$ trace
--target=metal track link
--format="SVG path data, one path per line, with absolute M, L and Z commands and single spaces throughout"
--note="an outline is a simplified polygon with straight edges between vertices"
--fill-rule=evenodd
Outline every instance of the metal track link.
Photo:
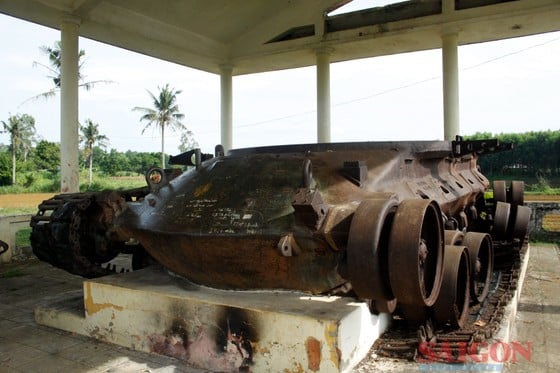
M 31 240 L 34 254 L 40 259 L 48 262 L 55 266 L 66 270 L 72 273 L 89 278 L 98 277 L 114 273 L 114 269 L 109 266 L 105 267 L 88 257 L 87 239 L 82 238 L 84 232 L 88 223 L 86 210 L 94 203 L 97 193 L 78 193 L 74 194 L 59 194 L 48 200 L 43 201 L 39 206 L 37 214 L 31 218 L 30 226 L 32 227 Z

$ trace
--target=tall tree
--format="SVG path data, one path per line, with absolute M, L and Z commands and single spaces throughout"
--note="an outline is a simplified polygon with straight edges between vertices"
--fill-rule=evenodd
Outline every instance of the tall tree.
M 103 148 L 107 146 L 106 140 L 110 140 L 106 136 L 99 133 L 99 124 L 94 122 L 90 119 L 86 119 L 85 125 L 80 125 L 80 140 L 84 145 L 84 156 L 88 159 L 89 179 L 89 185 L 91 185 L 93 172 L 93 148 L 95 144 Z
M 10 143 L 12 163 L 12 184 L 16 184 L 16 157 L 18 152 L 22 152 L 25 156 L 31 147 L 31 143 L 36 140 L 34 138 L 36 133 L 35 124 L 35 120 L 31 115 L 26 114 L 19 115 L 13 115 L 8 118 L 8 122 L 2 121 L 3 130 L 1 132 L 10 134 Z
M 185 152 L 199 147 L 199 146 L 198 142 L 194 139 L 194 135 L 193 132 L 187 129 L 181 134 L 180 143 L 178 147 L 180 152 Z
M 34 163 L 37 170 L 47 170 L 51 172 L 55 172 L 59 168 L 60 162 L 60 147 L 58 143 L 42 140 L 37 143 L 32 153 L 32 158 Z
M 179 112 L 179 108 L 177 102 L 177 95 L 183 91 L 172 88 L 170 88 L 168 83 L 163 87 L 158 87 L 159 93 L 157 97 L 148 90 L 148 93 L 153 101 L 153 108 L 141 107 L 134 107 L 132 111 L 139 111 L 144 113 L 139 120 L 148 122 L 142 131 L 142 135 L 148 127 L 154 125 L 161 130 L 161 156 L 162 168 L 165 168 L 165 144 L 164 140 L 165 132 L 165 128 L 168 127 L 173 130 L 187 130 L 185 126 L 181 121 L 186 116 Z
M 61 41 L 56 41 L 52 47 L 46 46 L 41 46 L 40 48 L 41 52 L 47 56 L 48 60 L 48 64 L 44 64 L 39 62 L 33 62 L 33 66 L 40 66 L 46 69 L 48 73 L 47 77 L 53 81 L 54 87 L 47 91 L 32 97 L 26 101 L 42 98 L 50 98 L 56 95 L 57 92 L 60 91 L 61 83 Z M 85 77 L 82 72 L 82 68 L 85 62 L 84 58 L 85 54 L 85 50 L 80 50 L 78 56 L 79 65 L 78 70 L 78 78 L 80 83 L 79 86 L 89 91 L 96 83 L 112 83 L 111 81 L 105 80 L 100 80 L 85 82 Z

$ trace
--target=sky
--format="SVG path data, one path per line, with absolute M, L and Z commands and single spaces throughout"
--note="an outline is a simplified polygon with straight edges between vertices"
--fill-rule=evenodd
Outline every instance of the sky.
M 133 106 L 152 107 L 148 91 L 157 94 L 158 88 L 167 84 L 183 92 L 178 95 L 179 109 L 185 116 L 184 124 L 192 131 L 203 152 L 213 152 L 214 146 L 220 142 L 220 76 L 160 60 L 80 37 L 80 48 L 86 51 L 86 61 L 82 70 L 86 81 L 107 80 L 112 83 L 98 84 L 90 91 L 80 90 L 79 120 L 83 123 L 87 118 L 99 124 L 100 133 L 108 137 L 108 149 L 160 152 L 161 140 L 159 132 L 150 128 L 141 134 L 147 122 L 140 122 L 141 113 L 132 111 Z M 331 64 L 331 141 L 443 140 L 443 113 L 441 49 L 357 60 Z M 478 132 L 511 133 L 560 129 L 560 32 L 459 47 L 460 126 L 462 136 Z M 316 67 L 309 67 L 233 77 L 233 148 L 257 146 L 316 142 Z M 49 99 L 27 100 L 53 87 L 47 71 L 33 62 L 48 63 L 47 58 L 40 50 L 40 46 L 52 46 L 60 37 L 59 31 L 0 14 L 0 31 L 2 47 L 0 62 L 0 85 L 4 90 L 0 104 L 0 121 L 7 121 L 10 115 L 27 113 L 35 118 L 38 138 L 55 142 L 60 142 L 60 95 Z M 177 154 L 180 134 L 166 131 L 166 153 Z M 9 144 L 8 134 L 0 134 L 0 143 Z

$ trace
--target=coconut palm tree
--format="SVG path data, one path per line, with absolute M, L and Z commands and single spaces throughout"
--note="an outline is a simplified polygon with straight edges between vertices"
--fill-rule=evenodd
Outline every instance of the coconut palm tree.
M 165 128 L 168 127 L 174 130 L 187 130 L 185 126 L 181 121 L 186 116 L 179 112 L 179 108 L 176 102 L 177 100 L 177 95 L 183 91 L 172 88 L 171 89 L 167 83 L 164 87 L 158 87 L 159 93 L 157 97 L 148 90 L 148 93 L 153 101 L 153 108 L 141 107 L 134 107 L 132 111 L 139 111 L 145 113 L 140 117 L 140 121 L 146 121 L 148 122 L 142 131 L 142 135 L 146 129 L 153 125 L 161 129 L 161 154 L 162 168 L 165 168 L 165 149 L 164 142 Z
M 85 119 L 85 125 L 80 125 L 80 140 L 84 145 L 84 156 L 88 159 L 89 177 L 89 186 L 91 186 L 92 182 L 93 149 L 95 144 L 101 147 L 106 147 L 106 142 L 108 139 L 106 136 L 99 133 L 99 124 L 95 123 L 90 119 Z
M 18 151 L 23 151 L 26 155 L 31 147 L 31 143 L 33 142 L 36 131 L 35 126 L 35 119 L 31 116 L 27 114 L 18 115 L 13 115 L 8 118 L 8 122 L 2 121 L 3 130 L 0 132 L 5 133 L 9 133 L 10 137 L 12 165 L 12 184 L 16 184 L 16 156 Z
M 45 64 L 34 61 L 32 66 L 40 66 L 46 69 L 48 73 L 47 77 L 53 81 L 54 87 L 47 91 L 32 97 L 24 102 L 41 98 L 50 98 L 55 96 L 58 91 L 60 91 L 61 83 L 61 41 L 56 41 L 53 47 L 45 46 L 40 47 L 41 52 L 47 56 L 49 63 Z M 86 55 L 84 50 L 80 50 L 78 56 L 79 65 L 78 70 L 79 87 L 85 88 L 88 92 L 96 83 L 112 83 L 112 81 L 103 80 L 99 80 L 87 82 L 84 82 L 85 77 L 82 73 L 82 68 L 85 62 L 82 58 Z

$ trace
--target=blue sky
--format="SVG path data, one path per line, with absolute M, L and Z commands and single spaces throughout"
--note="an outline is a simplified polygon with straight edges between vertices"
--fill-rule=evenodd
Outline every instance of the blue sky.
M 112 80 L 112 84 L 100 84 L 90 91 L 80 91 L 80 121 L 90 119 L 99 124 L 101 132 L 109 138 L 109 149 L 158 152 L 161 148 L 158 131 L 148 130 L 141 136 L 144 124 L 139 122 L 140 113 L 131 111 L 134 106 L 151 106 L 147 90 L 157 93 L 157 87 L 167 84 L 182 91 L 178 101 L 180 109 L 186 116 L 185 122 L 204 151 L 211 152 L 220 139 L 220 108 L 219 77 L 86 39 L 80 37 L 80 48 L 86 50 L 86 62 L 83 70 L 88 80 Z M 331 64 L 332 141 L 431 140 L 443 138 L 441 50 L 426 51 Z M 503 133 L 560 129 L 560 32 L 459 47 L 461 132 L 465 135 L 481 132 Z M 316 142 L 315 97 L 315 67 L 233 77 L 233 147 Z M 48 72 L 32 62 L 48 62 L 38 47 L 52 44 L 61 37 L 58 31 L 0 14 L 0 32 L 3 48 L 0 82 L 5 91 L 0 102 L 0 120 L 7 120 L 10 114 L 27 113 L 35 117 L 38 136 L 49 141 L 59 142 L 59 97 L 22 103 L 28 98 L 50 89 L 52 84 L 46 76 Z M 166 152 L 176 155 L 180 133 L 166 133 Z M 0 143 L 8 143 L 8 136 L 0 133 Z

